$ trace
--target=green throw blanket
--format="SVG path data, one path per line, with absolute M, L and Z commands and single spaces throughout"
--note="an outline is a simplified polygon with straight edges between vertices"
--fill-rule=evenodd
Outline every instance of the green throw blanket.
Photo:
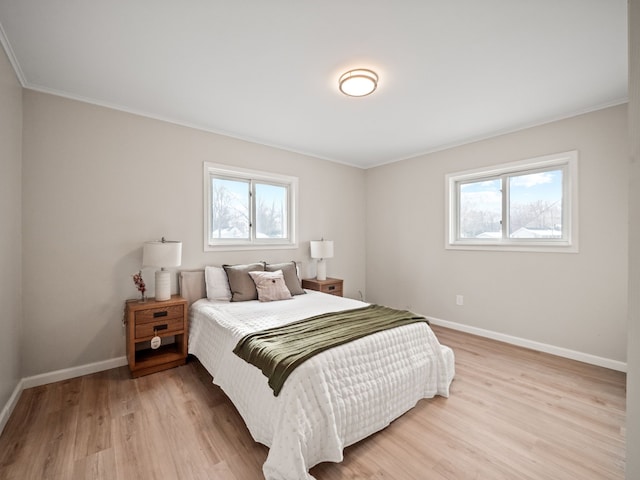
M 418 322 L 428 322 L 425 318 L 412 313 L 377 305 L 370 305 L 362 308 L 323 314 L 282 326 L 248 334 L 240 340 L 234 350 L 236 355 L 259 368 L 269 378 L 268 383 L 277 397 L 287 378 L 297 366 L 309 358 L 325 350 L 380 331 Z

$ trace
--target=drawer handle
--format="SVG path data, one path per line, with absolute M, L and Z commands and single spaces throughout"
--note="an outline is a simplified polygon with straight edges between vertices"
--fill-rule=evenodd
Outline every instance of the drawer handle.
M 168 311 L 161 311 L 159 312 L 154 312 L 153 315 L 154 318 L 165 317 L 168 315 Z
M 328 290 L 335 290 L 336 286 L 334 285 L 332 285 L 328 287 Z
M 154 332 L 161 330 L 165 330 L 168 329 L 168 324 L 161 324 L 163 325 L 158 325 L 154 326 Z

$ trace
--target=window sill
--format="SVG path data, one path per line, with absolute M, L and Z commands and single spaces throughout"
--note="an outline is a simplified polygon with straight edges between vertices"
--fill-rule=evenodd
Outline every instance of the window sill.
M 205 252 L 209 252 L 236 251 L 248 251 L 271 250 L 289 250 L 298 248 L 298 244 L 296 243 L 294 244 L 281 244 L 277 245 L 261 244 L 228 245 L 206 245 L 204 249 Z
M 559 242 L 555 243 L 533 244 L 529 243 L 495 243 L 489 244 L 467 243 L 447 243 L 445 245 L 445 249 L 452 250 L 485 251 L 499 251 L 522 252 L 551 253 L 579 253 L 578 245 Z

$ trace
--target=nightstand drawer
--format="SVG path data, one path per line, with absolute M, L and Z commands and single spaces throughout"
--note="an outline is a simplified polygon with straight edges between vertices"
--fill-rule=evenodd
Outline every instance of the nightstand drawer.
M 306 289 L 315 290 L 323 293 L 330 294 L 338 296 L 343 296 L 343 280 L 335 278 L 327 278 L 326 280 L 310 279 L 302 279 L 302 287 Z
M 157 320 L 153 322 L 149 322 L 135 325 L 135 339 L 149 337 L 154 336 L 154 328 L 157 335 L 161 336 L 182 330 L 184 326 L 184 322 L 182 316 L 179 318 L 173 318 Z
M 178 318 L 182 321 L 181 319 L 183 315 L 183 305 L 175 305 L 173 306 L 162 307 L 142 310 L 135 313 L 135 319 L 136 325 L 148 322 L 160 322 Z
M 321 285 L 319 289 L 320 292 L 331 294 L 335 295 L 342 296 L 342 284 L 331 284 L 327 285 Z

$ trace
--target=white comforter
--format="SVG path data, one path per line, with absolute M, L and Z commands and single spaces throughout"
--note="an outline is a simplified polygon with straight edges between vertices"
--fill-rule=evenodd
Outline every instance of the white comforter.
M 360 440 L 383 428 L 416 404 L 418 400 L 436 395 L 448 396 L 449 386 L 454 374 L 453 352 L 440 344 L 426 323 L 418 323 L 377 333 L 316 355 L 297 368 L 286 381 L 278 397 L 274 395 L 261 371 L 237 357 L 232 351 L 239 340 L 248 333 L 288 323 L 322 313 L 356 308 L 367 305 L 358 301 L 309 291 L 290 300 L 262 303 L 257 301 L 241 302 L 213 302 L 203 299 L 194 303 L 190 309 L 189 352 L 197 357 L 232 401 L 245 421 L 254 439 L 271 448 L 263 468 L 266 480 L 313 480 L 307 470 L 323 461 L 341 461 L 343 448 Z

